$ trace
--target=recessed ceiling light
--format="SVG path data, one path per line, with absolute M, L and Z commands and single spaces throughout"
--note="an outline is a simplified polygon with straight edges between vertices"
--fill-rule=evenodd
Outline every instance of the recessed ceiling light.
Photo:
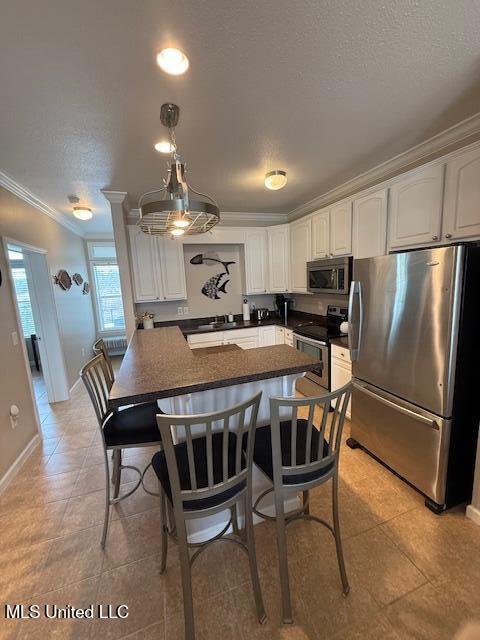
M 167 154 L 168 153 L 172 153 L 175 149 L 175 147 L 171 142 L 167 141 L 158 141 L 154 146 L 155 150 L 158 152 Z
M 73 208 L 73 215 L 77 218 L 81 220 L 88 220 L 92 218 L 93 216 L 92 210 L 90 208 L 82 206 L 77 206 Z
M 180 236 L 184 234 L 185 232 L 185 230 L 180 228 L 174 228 L 176 229 L 172 229 L 170 232 L 172 236 Z
M 275 170 L 268 172 L 265 176 L 265 180 L 264 182 L 267 189 L 274 190 L 278 190 L 284 187 L 287 183 L 287 176 L 286 171 L 282 170 Z
M 157 56 L 157 63 L 164 72 L 173 75 L 180 75 L 186 72 L 189 67 L 189 61 L 186 55 L 181 50 L 174 48 L 165 48 Z

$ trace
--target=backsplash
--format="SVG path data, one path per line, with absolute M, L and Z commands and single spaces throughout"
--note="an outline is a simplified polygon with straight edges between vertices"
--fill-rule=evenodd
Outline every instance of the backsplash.
M 194 245 L 184 245 L 185 270 L 187 289 L 187 300 L 181 300 L 169 302 L 162 302 L 140 303 L 136 305 L 136 312 L 139 317 L 146 311 L 155 314 L 155 321 L 162 321 L 202 317 L 219 316 L 229 313 L 238 314 L 242 313 L 243 293 L 244 288 L 243 277 L 244 270 L 243 259 L 243 253 L 239 245 L 226 244 Z M 264 307 L 274 310 L 274 295 L 262 295 L 260 296 L 247 296 L 251 306 Z M 187 313 L 178 314 L 179 307 L 188 309 Z
M 291 296 L 295 301 L 294 309 L 297 311 L 302 311 L 308 313 L 323 315 L 326 315 L 328 305 L 332 305 L 344 307 L 348 307 L 348 295 L 337 295 L 337 296 L 326 294 L 291 294 Z

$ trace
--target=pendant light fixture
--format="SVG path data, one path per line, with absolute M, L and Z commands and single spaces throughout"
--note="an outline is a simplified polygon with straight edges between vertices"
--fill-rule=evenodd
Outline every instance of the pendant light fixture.
M 154 235 L 165 235 L 169 234 L 174 237 L 205 233 L 215 226 L 220 221 L 220 212 L 217 203 L 210 197 L 196 191 L 187 183 L 185 165 L 178 154 L 174 131 L 179 119 L 179 107 L 171 103 L 162 104 L 160 115 L 160 119 L 163 125 L 168 128 L 171 148 L 170 160 L 168 164 L 168 174 L 163 188 L 145 193 L 140 197 L 138 205 L 140 216 L 138 224 L 144 233 Z

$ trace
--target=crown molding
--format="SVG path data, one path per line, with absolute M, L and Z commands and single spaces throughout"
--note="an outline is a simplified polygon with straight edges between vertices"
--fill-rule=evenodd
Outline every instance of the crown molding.
M 122 204 L 125 200 L 127 196 L 127 192 L 121 191 L 102 190 L 101 191 L 105 198 L 112 204 Z
M 480 137 L 480 112 L 479 112 L 409 149 L 313 199 L 291 211 L 288 217 L 289 221 L 292 221 L 354 194 L 398 175 L 409 169 L 431 160 L 455 145 L 472 142 Z
M 267 226 L 279 224 L 283 224 L 288 222 L 288 213 L 269 213 L 247 212 L 220 212 L 220 226 Z M 134 224 L 139 220 L 139 208 L 134 208 L 129 211 L 127 218 L 127 223 Z
M 83 230 L 73 221 L 68 220 L 62 213 L 43 202 L 40 198 L 2 171 L 0 171 L 0 186 L 4 188 L 28 204 L 35 208 L 66 228 L 77 235 L 84 237 Z

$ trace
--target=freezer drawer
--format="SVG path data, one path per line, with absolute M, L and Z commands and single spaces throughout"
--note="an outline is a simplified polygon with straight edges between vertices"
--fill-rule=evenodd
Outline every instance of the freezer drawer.
M 436 503 L 445 504 L 446 477 L 451 426 L 451 419 L 444 419 L 363 382 L 355 381 L 352 397 L 352 414 L 351 437 Z

